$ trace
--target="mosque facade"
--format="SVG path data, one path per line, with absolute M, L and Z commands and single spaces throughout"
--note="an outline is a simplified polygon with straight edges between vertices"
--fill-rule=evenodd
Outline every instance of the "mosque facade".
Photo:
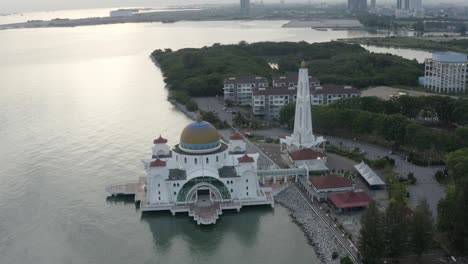
M 257 175 L 257 166 L 258 154 L 246 154 L 246 142 L 240 134 L 232 135 L 228 144 L 222 140 L 216 128 L 211 124 L 202 120 L 200 116 L 196 121 L 186 126 L 181 134 L 179 143 L 174 146 L 170 147 L 167 140 L 161 136 L 153 141 L 152 158 L 143 161 L 146 173 L 144 189 L 140 203 L 140 210 L 145 211 L 155 211 L 168 210 L 175 214 L 179 212 L 187 212 L 200 224 L 214 224 L 223 211 L 229 209 L 240 210 L 243 206 L 256 205 L 275 205 L 271 193 L 271 188 L 261 187 Z

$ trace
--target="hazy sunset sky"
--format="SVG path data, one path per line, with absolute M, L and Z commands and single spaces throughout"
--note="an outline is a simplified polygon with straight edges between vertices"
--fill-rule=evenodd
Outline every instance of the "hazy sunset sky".
M 155 7 L 153 6 L 185 5 L 209 3 L 213 4 L 232 3 L 237 3 L 237 0 L 0 0 L 0 13 L 2 13 L 36 11 L 43 11 L 67 9 L 78 9 L 108 7 L 142 6 Z M 456 3 L 466 3 L 466 0 L 452 0 L 448 1 L 444 0 L 423 0 L 423 3 L 439 3 L 443 2 L 445 4 L 449 2 Z M 333 3 L 341 2 L 345 3 L 347 0 L 310 0 L 314 3 L 320 3 L 324 2 Z M 396 3 L 396 0 L 377 0 L 377 3 Z M 285 0 L 286 3 L 299 2 L 307 3 L 307 0 Z M 279 3 L 281 0 L 263 0 L 264 3 Z M 259 1 L 261 0 L 251 0 L 251 2 Z

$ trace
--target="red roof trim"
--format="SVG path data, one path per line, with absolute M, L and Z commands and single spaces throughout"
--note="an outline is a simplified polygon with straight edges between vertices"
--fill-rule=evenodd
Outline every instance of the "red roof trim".
M 151 162 L 150 165 L 152 167 L 165 167 L 166 165 L 166 161 L 162 161 L 164 160 L 157 159 L 157 160 Z
M 230 137 L 231 140 L 243 140 L 244 138 L 238 133 L 235 134 L 231 136 Z
M 340 176 L 334 175 L 325 175 L 323 176 L 310 176 L 309 178 L 313 185 L 318 189 L 329 189 L 342 188 L 350 187 L 354 186 L 352 180 Z
M 160 135 L 159 138 L 158 138 L 154 140 L 154 144 L 165 144 L 169 141 L 168 140 L 164 138 Z
M 289 153 L 290 157 L 295 161 L 300 160 L 311 160 L 320 158 L 324 158 L 327 156 L 326 155 L 320 152 L 312 150 L 313 149 L 303 149 Z
M 368 205 L 372 200 L 368 195 L 366 192 L 356 192 L 352 191 L 352 192 L 337 193 L 328 195 L 329 200 L 338 208 L 346 208 L 363 207 L 367 207 Z
M 251 157 L 246 154 L 245 155 L 239 158 L 238 159 L 239 163 L 251 163 L 256 161 Z

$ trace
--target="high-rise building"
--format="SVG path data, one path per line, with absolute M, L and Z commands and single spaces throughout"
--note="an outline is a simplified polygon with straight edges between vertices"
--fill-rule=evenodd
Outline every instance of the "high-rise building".
M 425 60 L 425 69 L 424 86 L 433 91 L 439 93 L 462 93 L 466 91 L 467 81 L 468 60 L 467 55 L 468 54 L 452 52 L 434 52 L 431 58 Z
M 422 0 L 397 0 L 397 4 L 396 15 L 397 18 L 417 17 L 421 17 L 425 14 L 424 13 L 422 6 Z
M 348 0 L 348 11 L 351 13 L 362 13 L 367 12 L 367 0 Z
M 250 0 L 240 0 L 240 7 L 241 15 L 244 16 L 248 16 L 250 12 Z

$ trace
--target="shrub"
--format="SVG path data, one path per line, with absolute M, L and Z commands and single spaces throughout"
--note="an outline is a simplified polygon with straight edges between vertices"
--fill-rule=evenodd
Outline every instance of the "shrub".
M 411 184 L 415 184 L 417 180 L 416 179 L 414 176 L 415 175 L 411 172 L 409 172 L 407 176 L 408 182 Z
M 443 172 L 439 170 L 439 172 L 438 170 L 435 174 L 435 178 L 439 183 L 443 183 L 444 182 L 446 178 Z
M 334 260 L 338 258 L 339 256 L 339 255 L 335 250 L 332 254 L 332 260 Z
M 351 259 L 347 256 L 346 257 L 342 257 L 340 260 L 340 264 L 351 264 L 353 263 Z

